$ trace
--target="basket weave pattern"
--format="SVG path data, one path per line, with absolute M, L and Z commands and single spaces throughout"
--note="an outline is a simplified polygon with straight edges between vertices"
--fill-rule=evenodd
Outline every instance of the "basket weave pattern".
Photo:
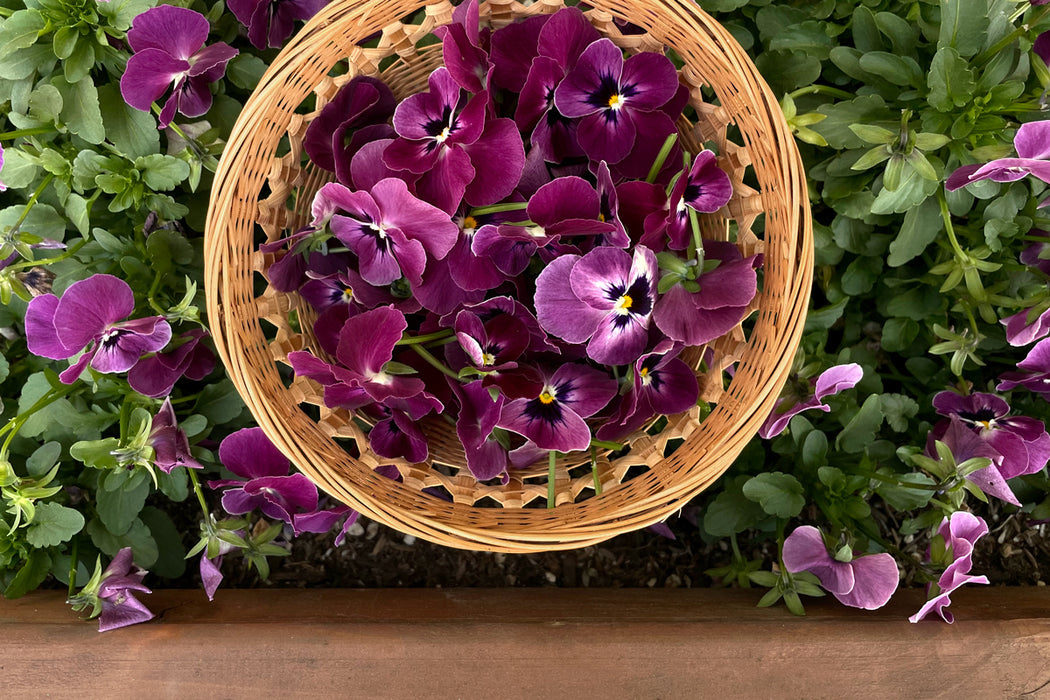
M 558 459 L 554 509 L 546 508 L 547 466 L 512 472 L 509 484 L 479 483 L 467 472 L 454 429 L 437 419 L 422 424 L 431 446 L 429 462 L 415 465 L 370 454 L 365 430 L 345 411 L 325 408 L 319 385 L 281 370 L 289 352 L 306 348 L 319 352 L 310 331 L 315 315 L 297 295 L 257 289 L 273 256 L 257 252 L 258 242 L 274 240 L 307 223 L 312 195 L 333 176 L 309 164 L 300 145 L 309 122 L 352 76 L 362 74 L 383 78 L 399 100 L 426 87 L 428 74 L 441 63 L 441 45 L 417 46 L 436 26 L 451 22 L 453 6 L 446 1 L 426 6 L 421 24 L 403 23 L 424 5 L 418 0 L 333 0 L 287 45 L 263 78 L 236 125 L 214 181 L 206 229 L 206 281 L 209 317 L 216 344 L 235 386 L 271 440 L 326 492 L 379 522 L 446 545 L 517 553 L 584 546 L 664 519 L 724 472 L 767 416 L 786 377 L 801 334 L 812 276 L 813 241 L 802 163 L 778 104 L 746 55 L 728 33 L 689 0 L 593 1 L 585 15 L 602 34 L 630 53 L 672 47 L 685 63 L 679 79 L 691 88 L 692 121 L 683 117 L 678 124 L 684 147 L 693 152 L 711 144 L 734 185 L 734 197 L 718 214 L 700 216 L 704 238 L 735 241 L 743 254 L 764 253 L 761 289 L 753 304 L 758 311 L 746 335 L 741 327 L 710 345 L 700 383 L 702 400 L 718 403 L 701 422 L 698 408 L 673 417 L 658 435 L 636 435 L 627 453 L 614 459 L 600 453 L 593 473 L 589 455 L 575 453 Z M 541 0 L 527 7 L 508 0 L 492 0 L 480 8 L 495 29 L 524 16 L 558 11 L 561 0 Z M 402 484 L 373 473 L 377 465 L 396 463 Z M 622 34 L 614 18 L 623 18 L 647 31 L 643 34 Z M 382 30 L 375 49 L 357 45 Z M 700 352 L 682 358 L 700 367 Z M 316 421 L 300 405 L 316 405 Z M 724 369 L 736 363 L 729 387 Z M 762 238 L 754 233 L 761 216 Z

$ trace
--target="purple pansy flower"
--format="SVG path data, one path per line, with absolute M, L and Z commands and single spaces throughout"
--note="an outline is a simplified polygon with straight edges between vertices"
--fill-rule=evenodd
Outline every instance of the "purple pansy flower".
M 466 385 L 450 382 L 460 407 L 457 423 L 457 434 L 464 448 L 467 468 L 476 479 L 483 481 L 502 475 L 504 484 L 508 481 L 507 467 L 509 462 L 508 452 L 491 434 L 500 421 L 506 397 L 501 393 L 494 398 L 481 380 Z
M 779 435 L 787 426 L 792 417 L 803 411 L 815 408 L 827 412 L 831 410 L 822 400 L 827 397 L 853 387 L 863 378 L 863 369 L 856 363 L 832 366 L 810 382 L 813 392 L 811 396 L 792 395 L 779 398 L 769 416 L 758 431 L 759 436 L 766 439 Z
M 447 257 L 450 273 L 455 284 L 463 291 L 490 290 L 500 285 L 506 278 L 490 256 L 476 254 L 473 249 L 473 241 L 479 228 L 493 222 L 497 215 L 487 215 L 479 218 L 468 213 L 458 215 L 455 220 L 460 229 L 459 239 Z M 506 220 L 506 213 L 498 217 Z
M 403 276 L 416 284 L 420 283 L 428 256 L 437 259 L 445 258 L 457 240 L 458 228 L 443 211 L 413 196 L 403 181 L 395 178 L 379 181 L 369 192 L 352 192 L 343 185 L 330 183 L 321 188 L 317 196 L 333 203 L 345 214 L 332 214 L 330 224 L 334 235 L 358 257 L 360 276 L 368 283 L 379 286 L 390 284 Z
M 395 170 L 406 170 L 420 176 L 415 185 L 418 196 L 450 214 L 454 214 L 464 199 L 472 206 L 484 206 L 500 201 L 512 193 L 519 180 L 525 160 L 524 147 L 514 122 L 505 118 L 486 120 L 488 92 L 478 93 L 464 105 L 460 88 L 444 66 L 430 73 L 428 92 L 413 94 L 398 105 L 393 118 L 393 125 L 399 136 L 385 149 L 383 157 L 387 166 Z
M 666 235 L 670 240 L 668 247 L 675 250 L 685 250 L 692 239 L 692 232 L 687 207 L 702 213 L 713 213 L 726 204 L 731 198 L 733 189 L 729 176 L 718 166 L 715 154 L 707 149 L 697 155 L 688 173 L 683 173 L 676 183 L 668 199 L 668 210 L 666 220 Z M 647 242 L 648 238 L 643 238 L 642 243 Z
M 880 553 L 861 556 L 842 561 L 830 554 L 820 531 L 813 526 L 799 526 L 785 540 L 783 546 L 783 561 L 786 569 L 792 573 L 807 571 L 815 575 L 823 588 L 830 592 L 843 604 L 851 607 L 872 610 L 882 607 L 897 589 L 900 578 L 896 562 L 889 553 Z
M 465 309 L 457 313 L 454 327 L 457 340 L 471 365 L 480 370 L 490 372 L 511 369 L 517 366 L 516 360 L 530 344 L 530 332 L 523 321 L 511 314 L 498 314 L 485 321 L 473 310 Z
M 631 388 L 621 399 L 616 411 L 596 434 L 600 440 L 619 440 L 639 429 L 647 421 L 658 415 L 673 415 L 689 409 L 696 404 L 699 393 L 699 385 L 694 371 L 678 357 L 683 345 L 664 339 L 651 352 L 643 355 L 635 362 Z
M 83 349 L 89 348 L 74 364 L 60 375 L 61 382 L 73 383 L 88 364 L 99 373 L 113 373 L 127 371 L 135 365 L 144 354 L 159 351 L 171 339 L 171 328 L 161 316 L 123 321 L 135 308 L 134 294 L 126 282 L 110 275 L 97 274 L 89 278 L 76 282 L 69 287 L 60 299 L 49 293 L 36 297 L 29 304 L 25 318 L 25 329 L 28 347 L 33 354 L 51 359 L 68 359 Z
M 720 261 L 717 267 L 701 274 L 695 281 L 700 287 L 700 292 L 690 292 L 679 282 L 657 300 L 653 313 L 655 325 L 669 338 L 693 346 L 705 344 L 721 336 L 740 323 L 757 291 L 757 276 L 755 269 L 762 263 L 760 254 L 743 258 L 734 244 L 724 242 L 706 241 L 704 245 L 707 259 Z
M 1027 345 L 1046 336 L 1050 331 L 1050 309 L 1043 312 L 1029 323 L 1029 316 L 1032 310 L 1027 309 L 1010 316 L 1000 319 L 1000 323 L 1005 326 L 1007 340 L 1010 345 L 1018 347 Z
M 228 6 L 237 18 L 248 30 L 248 37 L 255 48 L 262 50 L 266 48 L 279 48 L 293 33 L 295 20 L 305 21 L 309 19 L 327 4 L 328 0 L 229 0 Z
M 384 458 L 401 458 L 411 463 L 420 463 L 427 459 L 429 450 L 427 441 L 417 422 L 432 411 L 440 411 L 444 408 L 440 401 L 425 392 L 415 396 L 406 398 L 393 397 L 386 400 L 383 405 L 372 409 L 372 413 L 378 413 L 382 419 L 375 423 L 368 436 L 372 451 Z
M 1026 357 L 1017 364 L 1018 371 L 1010 371 L 1000 374 L 1000 381 L 996 387 L 997 391 L 1006 391 L 1019 387 L 1024 387 L 1050 400 L 1050 337 L 1040 341 L 1033 346 Z
M 526 81 L 529 70 L 533 60 L 538 54 L 539 33 L 553 16 L 544 14 L 525 18 L 521 21 L 512 23 L 493 32 L 490 41 L 489 57 L 493 68 L 491 78 L 493 85 L 515 93 L 520 93 Z
M 150 442 L 155 452 L 154 464 L 166 473 L 170 473 L 174 468 L 182 466 L 189 468 L 202 469 L 203 467 L 192 455 L 186 434 L 177 424 L 176 418 L 170 397 L 168 397 L 154 416 L 151 425 Z
M 1023 123 L 1018 129 L 1014 138 L 1014 145 L 1018 157 L 996 159 L 986 164 L 965 165 L 955 170 L 945 183 L 945 188 L 949 191 L 953 191 L 971 183 L 986 179 L 990 179 L 996 182 L 1013 182 L 1030 174 L 1045 182 L 1050 182 L 1050 120 Z
M 1033 237 L 1047 239 L 1044 241 L 1039 241 L 1032 243 L 1023 250 L 1019 257 L 1021 263 L 1029 266 L 1034 267 L 1044 274 L 1050 276 L 1050 232 L 1036 228 L 1029 229 L 1028 235 Z
M 534 397 L 511 400 L 504 405 L 498 426 L 526 437 L 540 449 L 567 452 L 587 449 L 591 440 L 591 432 L 584 419 L 602 410 L 617 393 L 617 383 L 604 372 L 582 364 L 569 363 L 563 365 L 551 375 L 545 377 L 541 390 Z
M 956 453 L 958 439 L 947 438 L 946 434 L 952 424 L 951 418 L 956 417 L 978 437 L 993 449 L 994 453 L 975 456 L 988 456 L 992 461 L 992 465 L 966 476 L 985 492 L 1016 505 L 1020 504 L 1005 481 L 1018 476 L 1035 473 L 1044 468 L 1050 458 L 1050 436 L 1041 420 L 1024 416 L 1009 416 L 1009 406 L 1005 400 L 993 394 L 979 392 L 964 397 L 949 391 L 942 391 L 933 398 L 933 405 L 938 413 L 949 418 L 934 427 L 927 439 L 927 454 L 935 455 L 934 441 L 943 440 L 948 444 L 957 460 L 962 461 L 964 456 Z
M 489 61 L 489 55 L 483 46 L 482 34 L 479 25 L 479 13 L 478 0 L 469 0 L 454 8 L 452 23 L 435 28 L 433 33 L 442 40 L 443 61 L 453 80 L 464 89 L 472 93 L 478 93 L 487 89 L 492 67 Z
M 951 612 L 944 609 L 951 604 L 950 594 L 963 585 L 969 583 L 989 584 L 989 580 L 984 576 L 973 576 L 969 574 L 972 564 L 973 551 L 976 541 L 989 532 L 988 526 L 983 519 L 968 512 L 958 511 L 943 519 L 936 535 L 943 540 L 943 551 L 948 564 L 936 584 L 930 583 L 927 590 L 928 601 L 909 620 L 914 623 L 923 619 L 932 612 L 936 613 L 946 622 L 950 624 L 955 620 Z
M 224 555 L 234 550 L 236 546 L 218 539 L 218 554 L 213 558 L 209 558 L 207 550 L 202 552 L 199 562 L 199 571 L 202 583 L 202 587 L 209 601 L 213 600 L 216 592 L 224 577 L 221 571 Z M 235 533 L 242 537 L 246 534 L 242 529 Z
M 564 254 L 548 265 L 537 278 L 535 300 L 538 319 L 544 330 L 570 343 L 588 342 L 587 355 L 601 364 L 620 365 L 634 362 L 642 354 L 648 341 L 648 330 L 656 294 L 658 271 L 656 256 L 644 246 L 636 246 L 633 256 L 618 248 L 606 247 L 596 248 L 582 257 Z
M 219 458 L 224 467 L 241 479 L 208 481 L 208 487 L 214 489 L 224 489 L 221 500 L 223 510 L 232 515 L 245 514 L 257 509 L 267 516 L 292 525 L 294 531 L 299 534 L 295 516 L 315 512 L 318 504 L 317 488 L 301 473 L 289 474 L 291 463 L 267 438 L 260 427 L 242 429 L 226 437 L 219 446 Z
M 303 139 L 303 147 L 313 164 L 335 173 L 341 182 L 348 184 L 352 182 L 352 163 L 355 155 L 369 142 L 395 137 L 395 132 L 387 122 L 393 114 L 396 107 L 396 100 L 388 86 L 377 78 L 366 76 L 356 76 L 345 85 L 310 124 Z M 370 189 L 372 182 L 367 186 L 354 182 L 357 189 Z
M 102 608 L 99 618 L 99 631 L 103 632 L 147 621 L 153 618 L 154 614 L 140 601 L 135 597 L 134 592 L 152 594 L 151 590 L 142 583 L 147 571 L 133 564 L 132 548 L 124 547 L 116 554 L 102 574 L 97 595 Z
M 211 349 L 201 341 L 208 334 L 206 330 L 197 328 L 180 334 L 178 346 L 167 352 L 159 352 L 152 356 L 141 359 L 128 371 L 128 382 L 134 390 L 146 396 L 157 397 L 169 395 L 178 379 L 184 376 L 191 380 L 200 381 L 214 369 L 215 357 Z
M 212 96 L 208 85 L 222 77 L 229 61 L 238 54 L 237 50 L 221 42 L 204 48 L 210 29 L 209 21 L 197 11 L 170 5 L 159 5 L 136 16 L 127 34 L 127 41 L 133 52 L 120 82 L 121 93 L 127 104 L 140 111 L 149 112 L 153 102 L 159 100 L 171 85 L 173 89 L 159 116 L 159 127 L 165 128 L 179 111 L 190 118 L 206 114 L 212 103 Z
M 1050 32 L 1042 32 L 1033 43 L 1032 50 L 1046 65 L 1050 66 Z M 1049 0 L 1042 0 L 1031 4 L 1046 4 Z
M 675 95 L 678 88 L 678 79 L 673 64 L 663 54 L 639 53 L 625 60 L 622 51 L 608 39 L 603 38 L 590 44 L 580 56 L 575 66 L 555 90 L 554 103 L 560 113 L 568 118 L 582 118 L 577 129 L 577 138 L 582 148 L 592 160 L 604 160 L 611 164 L 624 159 L 634 149 L 636 138 L 649 139 L 654 135 L 638 131 L 634 119 L 635 113 L 656 111 Z

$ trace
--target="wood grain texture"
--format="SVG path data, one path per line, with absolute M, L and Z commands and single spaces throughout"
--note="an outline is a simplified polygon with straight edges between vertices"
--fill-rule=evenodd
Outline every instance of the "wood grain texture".
M 782 607 L 757 610 L 755 591 L 527 589 L 387 590 L 221 590 L 211 604 L 200 591 L 158 591 L 147 599 L 158 620 L 99 635 L 96 623 L 79 621 L 57 592 L 37 592 L 18 600 L 0 602 L 0 698 L 147 696 L 154 698 L 348 697 L 353 698 L 703 698 L 707 697 L 846 698 L 858 697 L 1050 698 L 1050 591 L 1045 588 L 974 588 L 955 595 L 956 624 L 906 621 L 922 603 L 921 591 L 901 591 L 883 610 L 868 612 L 845 609 L 832 599 L 808 602 L 806 618 L 794 618 Z

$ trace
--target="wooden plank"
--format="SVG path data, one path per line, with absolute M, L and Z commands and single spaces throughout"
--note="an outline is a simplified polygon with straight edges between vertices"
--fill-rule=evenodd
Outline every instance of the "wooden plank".
M 909 623 L 906 618 L 922 604 L 922 591 L 901 590 L 883 610 L 869 612 L 845 609 L 832 599 L 807 602 L 807 617 L 795 619 L 784 608 L 756 609 L 756 591 L 667 589 L 221 590 L 212 604 L 198 591 L 158 591 L 147 599 L 158 620 L 99 635 L 95 622 L 79 622 L 58 592 L 40 592 L 0 604 L 0 668 L 3 672 L 2 697 L 108 697 L 146 692 L 153 698 L 349 697 L 354 698 L 521 698 L 876 697 L 1050 697 L 1050 589 L 971 587 L 953 595 L 957 623 Z

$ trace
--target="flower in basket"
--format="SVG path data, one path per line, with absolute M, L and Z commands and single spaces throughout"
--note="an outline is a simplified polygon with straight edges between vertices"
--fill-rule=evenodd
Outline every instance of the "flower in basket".
M 294 30 L 294 20 L 304 21 L 309 19 L 327 4 L 328 0 L 231 0 L 227 5 L 237 18 L 248 30 L 248 37 L 254 47 L 259 49 L 280 47 L 291 35 Z

